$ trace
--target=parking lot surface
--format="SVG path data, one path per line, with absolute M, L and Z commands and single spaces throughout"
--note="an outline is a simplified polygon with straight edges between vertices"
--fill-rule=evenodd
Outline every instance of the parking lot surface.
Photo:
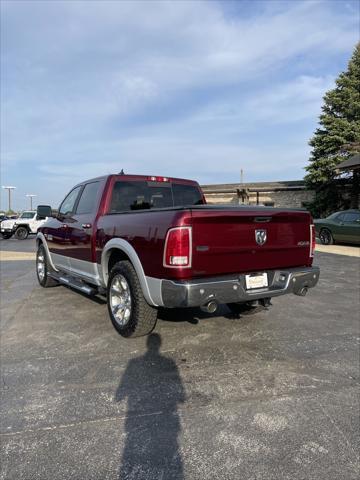
M 252 315 L 232 316 L 225 307 L 213 317 L 195 310 L 161 312 L 154 335 L 126 341 L 114 331 L 107 314 L 106 305 L 62 286 L 46 289 L 39 287 L 35 275 L 34 260 L 1 260 L 1 364 L 2 382 L 1 425 L 1 479 L 96 479 L 169 480 L 225 479 L 264 480 L 297 479 L 316 480 L 357 479 L 359 470 L 358 448 L 359 444 L 359 258 L 317 252 L 315 261 L 321 268 L 320 284 L 305 297 L 287 296 L 274 299 L 271 309 Z M 0 248 L 9 252 L 30 252 L 34 250 L 34 240 L 19 241 L 0 240 Z

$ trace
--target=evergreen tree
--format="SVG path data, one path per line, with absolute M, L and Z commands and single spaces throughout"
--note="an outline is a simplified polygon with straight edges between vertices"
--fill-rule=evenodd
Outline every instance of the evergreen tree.
M 309 164 L 306 168 L 308 173 L 305 178 L 308 187 L 316 189 L 316 197 L 310 208 L 316 216 L 328 213 L 342 207 L 346 207 L 334 180 L 336 174 L 336 166 L 351 155 L 360 152 L 360 42 L 356 46 L 347 70 L 339 75 L 335 88 L 325 93 L 320 123 L 309 143 L 312 148 Z

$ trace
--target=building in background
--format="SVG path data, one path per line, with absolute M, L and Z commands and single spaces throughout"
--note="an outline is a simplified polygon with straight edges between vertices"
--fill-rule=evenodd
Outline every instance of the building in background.
M 315 192 L 306 188 L 304 181 L 300 180 L 298 181 L 258 182 L 254 183 L 219 184 L 207 185 L 202 186 L 206 199 L 209 204 L 215 204 L 228 203 L 254 205 L 261 205 L 278 207 L 297 208 L 305 208 L 314 198 Z

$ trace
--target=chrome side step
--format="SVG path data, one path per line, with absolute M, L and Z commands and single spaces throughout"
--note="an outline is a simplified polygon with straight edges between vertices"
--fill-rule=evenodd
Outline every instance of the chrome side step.
M 98 288 L 94 286 L 94 287 L 91 286 L 85 283 L 80 280 L 70 276 L 63 274 L 59 274 L 56 272 L 49 272 L 49 276 L 57 281 L 62 284 L 71 287 L 80 291 L 88 295 L 94 295 L 98 293 Z

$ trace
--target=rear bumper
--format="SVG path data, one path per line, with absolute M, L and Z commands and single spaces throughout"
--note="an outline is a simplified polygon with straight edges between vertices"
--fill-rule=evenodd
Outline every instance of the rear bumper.
M 184 281 L 180 281 L 162 280 L 161 287 L 161 293 L 163 304 L 167 308 L 184 307 L 195 307 L 205 305 L 210 301 L 215 301 L 220 304 L 229 303 L 246 302 L 293 293 L 299 295 L 305 295 L 308 289 L 313 287 L 317 284 L 320 273 L 320 268 L 314 267 L 307 267 L 267 271 L 268 277 L 268 287 L 250 290 L 246 290 L 245 278 L 245 274 Z

